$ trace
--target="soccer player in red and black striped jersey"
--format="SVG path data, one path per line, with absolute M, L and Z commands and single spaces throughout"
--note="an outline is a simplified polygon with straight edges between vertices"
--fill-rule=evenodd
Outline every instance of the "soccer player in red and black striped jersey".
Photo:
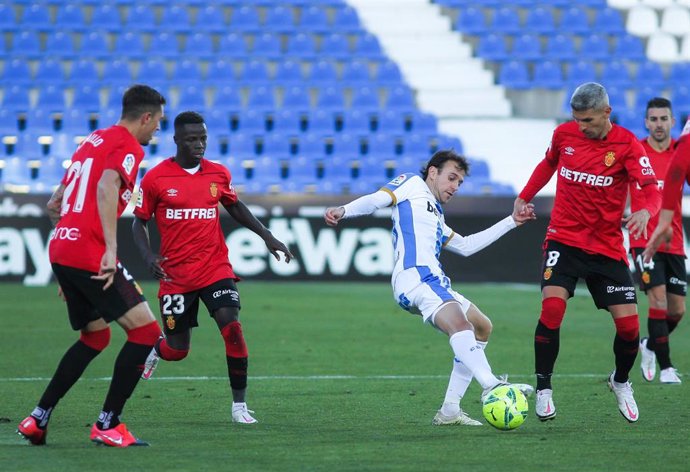
M 117 221 L 130 199 L 140 163 L 144 155 L 142 145 L 147 145 L 157 130 L 163 114 L 164 96 L 146 85 L 134 85 L 125 92 L 122 101 L 122 113 L 119 122 L 109 128 L 94 131 L 79 145 L 61 182 L 47 204 L 47 211 L 56 227 L 51 236 L 49 254 L 53 270 L 65 300 L 72 328 L 81 332 L 80 338 L 64 355 L 54 375 L 33 412 L 19 424 L 18 432 L 35 445 L 45 444 L 48 422 L 55 406 L 79 378 L 91 361 L 108 346 L 110 338 L 109 322 L 115 321 L 126 331 L 127 339 L 116 360 L 111 384 L 98 420 L 91 429 L 91 440 L 108 446 L 123 447 L 148 444 L 135 438 L 119 418 L 126 402 L 135 389 L 148 355 L 161 332 L 153 314 L 137 284 L 117 260 Z
M 544 159 L 537 166 L 515 202 L 516 210 L 521 211 L 556 172 L 558 180 L 555 199 L 545 241 L 541 283 L 542 291 L 542 309 L 535 333 L 535 367 L 537 378 L 536 414 L 542 422 L 556 416 L 551 379 L 559 349 L 559 331 L 566 309 L 567 300 L 573 296 L 579 279 L 584 279 L 597 308 L 609 310 L 615 324 L 616 332 L 613 343 L 615 369 L 608 379 L 609 388 L 614 392 L 620 413 L 630 422 L 638 421 L 639 413 L 628 376 L 638 352 L 639 326 L 634 282 L 628 265 L 621 227 L 622 220 L 634 238 L 646 235 L 647 221 L 658 212 L 661 198 L 655 175 L 643 147 L 632 133 L 610 121 L 611 108 L 605 88 L 598 83 L 587 83 L 577 87 L 570 100 L 573 120 L 557 127 Z M 640 209 L 623 219 L 630 179 L 639 183 L 642 193 Z
M 669 336 L 678 324 L 685 311 L 685 301 L 687 289 L 684 244 L 681 209 L 681 198 L 676 203 L 673 220 L 673 238 L 662 245 L 651 261 L 644 263 L 642 253 L 649 239 L 643 237 L 630 239 L 630 248 L 637 271 L 640 287 L 648 296 L 649 306 L 647 325 L 649 336 L 641 339 L 640 346 L 642 375 L 645 380 L 653 381 L 655 377 L 657 359 L 660 367 L 660 382 L 668 384 L 677 384 L 682 382 L 671 362 Z M 671 135 L 671 130 L 675 124 L 671 103 L 667 98 L 656 97 L 649 101 L 646 108 L 645 125 L 650 134 L 640 141 L 649 157 L 651 165 L 659 179 L 659 187 L 663 188 L 663 180 L 674 152 L 675 142 Z M 643 206 L 640 187 L 635 183 L 630 183 L 631 211 L 635 212 Z M 647 230 L 650 236 L 658 222 L 658 215 L 650 219 Z
M 231 413 L 232 421 L 245 424 L 256 423 L 245 403 L 247 380 L 248 353 L 239 318 L 240 300 L 235 281 L 239 280 L 230 264 L 226 242 L 221 228 L 218 209 L 220 203 L 235 220 L 255 233 L 263 239 L 270 253 L 279 260 L 281 251 L 288 263 L 293 257 L 286 246 L 274 237 L 237 196 L 228 169 L 204 158 L 207 141 L 207 130 L 203 117 L 195 112 L 188 111 L 179 114 L 174 121 L 176 154 L 152 168 L 143 178 L 135 212 L 133 232 L 136 245 L 153 275 L 160 281 L 159 300 L 165 335 L 156 344 L 149 357 L 143 376 L 149 378 L 159 359 L 177 361 L 186 357 L 190 349 L 191 329 L 198 326 L 197 315 L 201 298 L 218 327 L 225 344 L 226 358 L 233 403 Z M 153 216 L 160 235 L 160 254 L 153 253 L 146 226 Z

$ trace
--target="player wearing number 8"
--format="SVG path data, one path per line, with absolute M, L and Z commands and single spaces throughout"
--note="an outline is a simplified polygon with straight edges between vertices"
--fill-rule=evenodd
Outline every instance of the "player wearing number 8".
M 287 263 L 292 257 L 286 246 L 275 238 L 239 199 L 231 183 L 231 175 L 227 168 L 204 158 L 207 140 L 207 130 L 202 116 L 194 112 L 183 112 L 174 119 L 176 154 L 149 170 L 142 181 L 133 224 L 134 240 L 146 264 L 160 283 L 159 295 L 161 314 L 164 324 L 165 338 L 160 339 L 147 360 L 143 378 L 149 378 L 159 359 L 178 361 L 186 357 L 190 348 L 192 328 L 198 326 L 197 317 L 200 298 L 218 326 L 225 344 L 227 368 L 233 400 L 231 421 L 246 424 L 256 423 L 245 401 L 247 382 L 248 354 L 239 318 L 240 300 L 235 282 L 239 280 L 234 273 L 228 257 L 228 250 L 220 224 L 218 208 L 219 202 L 235 220 L 261 237 L 272 254 L 280 261 L 279 251 L 283 253 Z M 153 216 L 160 235 L 160 256 L 152 251 L 146 226 Z
M 146 358 L 161 331 L 140 289 L 117 260 L 117 221 L 131 197 L 139 165 L 144 155 L 142 147 L 150 142 L 163 115 L 164 96 L 146 85 L 134 85 L 123 96 L 121 118 L 115 126 L 95 131 L 79 145 L 60 184 L 48 202 L 47 211 L 56 228 L 50 241 L 49 255 L 53 270 L 65 300 L 72 328 L 81 331 L 80 339 L 67 350 L 47 388 L 32 413 L 19 424 L 18 432 L 36 446 L 46 444 L 48 421 L 56 405 L 78 379 L 91 361 L 108 345 L 110 338 L 109 322 L 116 321 L 126 331 L 127 339 L 117 358 L 110 387 L 98 420 L 91 429 L 91 440 L 97 443 L 117 447 L 146 444 L 133 436 L 119 418 L 126 402 L 134 391 Z

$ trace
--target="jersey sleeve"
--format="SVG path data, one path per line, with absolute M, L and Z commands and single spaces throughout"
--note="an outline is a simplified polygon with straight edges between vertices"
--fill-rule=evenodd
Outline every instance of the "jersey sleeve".
M 141 182 L 137 197 L 136 203 L 134 209 L 134 215 L 143 220 L 148 221 L 154 213 L 157 202 L 157 193 L 155 190 L 155 180 L 151 170 L 144 177 Z
M 405 173 L 398 176 L 382 187 L 381 190 L 389 194 L 392 198 L 392 202 L 391 206 L 395 206 L 400 202 L 406 200 L 411 193 L 421 184 L 426 185 L 422 179 L 417 175 L 413 173 Z
M 116 171 L 127 185 L 133 185 L 137 177 L 138 165 L 136 157 L 136 150 L 132 148 L 126 140 L 113 136 L 109 136 L 109 141 L 115 141 L 107 152 L 105 159 L 104 169 L 111 169 Z
M 690 139 L 686 137 L 682 137 L 679 141 L 664 179 L 662 209 L 670 210 L 674 210 L 678 202 L 682 196 L 684 181 L 690 183 Z
M 232 177 L 230 172 L 227 168 L 223 167 L 223 171 L 226 178 L 226 183 L 223 187 L 220 198 L 221 205 L 230 205 L 234 204 L 238 201 L 238 197 L 236 192 L 232 184 Z
M 644 147 L 636 140 L 632 140 L 628 156 L 625 160 L 624 164 L 630 176 L 639 183 L 640 187 L 651 184 L 657 185 L 657 178 L 652 167 L 649 157 L 646 154 Z

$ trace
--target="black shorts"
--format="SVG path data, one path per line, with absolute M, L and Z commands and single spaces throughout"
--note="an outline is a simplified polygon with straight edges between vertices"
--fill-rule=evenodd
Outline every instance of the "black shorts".
M 70 323 L 74 330 L 81 330 L 90 322 L 102 318 L 108 322 L 116 320 L 122 316 L 132 308 L 146 300 L 140 287 L 133 278 L 122 265 L 118 262 L 113 283 L 107 290 L 103 291 L 104 281 L 91 279 L 97 273 L 53 263 L 52 268 L 66 300 Z
M 206 287 L 190 292 L 179 294 L 166 294 L 159 298 L 160 309 L 165 335 L 188 331 L 191 327 L 198 327 L 197 317 L 200 297 L 211 316 L 215 310 L 224 307 L 235 307 L 239 310 L 241 308 L 239 295 L 234 279 L 222 279 Z
M 545 245 L 542 273 L 541 287 L 552 286 L 560 286 L 567 290 L 572 298 L 579 278 L 584 279 L 597 308 L 604 309 L 611 305 L 637 303 L 636 290 L 631 273 L 626 261 L 613 259 L 599 254 L 591 254 L 575 247 L 566 245 L 556 241 L 548 240 Z
M 643 263 L 642 253 L 644 249 L 640 248 L 632 248 L 631 251 L 637 271 L 636 277 L 640 286 L 640 289 L 645 292 L 649 289 L 657 286 L 666 285 L 666 292 L 681 296 L 686 296 L 687 287 L 685 261 L 685 257 L 680 255 L 658 252 L 653 257 L 651 261 L 647 264 Z

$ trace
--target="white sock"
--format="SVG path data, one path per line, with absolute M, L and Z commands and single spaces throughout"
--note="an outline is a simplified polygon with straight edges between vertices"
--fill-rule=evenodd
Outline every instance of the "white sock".
M 451 336 L 449 341 L 456 358 L 460 360 L 476 379 L 484 389 L 493 386 L 500 381 L 493 375 L 490 366 L 484 353 L 482 346 L 479 346 L 471 330 L 466 330 L 455 333 Z
M 232 410 L 241 409 L 246 408 L 246 403 L 244 402 L 233 402 L 232 406 Z
M 471 371 L 460 361 L 454 357 L 453 365 L 444 401 L 441 410 L 444 415 L 449 416 L 456 415 L 460 409 L 460 402 L 468 388 L 473 377 Z

